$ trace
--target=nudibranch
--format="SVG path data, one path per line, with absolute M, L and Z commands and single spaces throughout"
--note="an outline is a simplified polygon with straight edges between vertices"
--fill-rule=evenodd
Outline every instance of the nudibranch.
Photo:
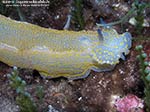
M 120 35 L 117 33 L 115 29 L 111 28 L 103 28 L 102 30 L 94 31 L 79 31 L 79 32 L 63 30 L 59 30 L 43 28 L 39 26 L 24 22 L 19 22 L 10 19 L 4 16 L 0 15 L 0 61 L 1 61 L 11 66 L 15 66 L 23 68 L 29 68 L 33 69 L 38 70 L 40 74 L 53 78 L 62 76 L 71 79 L 85 78 L 90 72 L 92 70 L 99 72 L 112 70 L 117 63 L 118 63 L 120 58 L 124 59 L 124 55 L 128 54 L 131 46 L 132 39 L 130 33 L 126 32 Z

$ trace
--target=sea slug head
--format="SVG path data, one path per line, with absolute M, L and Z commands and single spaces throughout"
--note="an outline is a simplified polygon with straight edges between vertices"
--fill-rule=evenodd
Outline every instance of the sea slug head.
M 94 60 L 100 64 L 107 64 L 114 65 L 118 63 L 120 58 L 124 60 L 125 60 L 125 56 L 123 56 L 129 53 L 129 48 L 131 48 L 131 44 L 132 40 L 131 34 L 128 32 L 126 32 L 122 34 L 118 34 L 115 29 L 111 28 L 104 28 L 101 32 L 101 36 L 104 36 L 101 38 L 103 38 L 98 46 L 97 46 L 93 49 L 93 53 L 92 56 Z

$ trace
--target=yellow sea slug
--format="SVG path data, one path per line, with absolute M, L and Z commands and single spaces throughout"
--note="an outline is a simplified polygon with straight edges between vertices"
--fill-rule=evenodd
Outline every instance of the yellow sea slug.
M 129 49 L 131 46 L 131 35 L 127 32 L 121 35 L 118 34 L 114 29 L 110 28 L 105 28 L 101 31 L 95 32 L 97 31 L 81 31 L 77 32 L 73 31 L 61 30 L 50 29 L 44 28 L 24 22 L 19 22 L 10 19 L 1 15 L 0 16 L 0 61 L 1 61 L 11 66 L 15 66 L 23 68 L 29 68 L 38 70 L 41 75 L 49 76 L 53 78 L 62 76 L 73 79 L 82 78 L 86 77 L 90 72 L 92 70 L 99 72 L 112 70 L 117 63 L 118 63 L 120 58 L 124 58 L 123 52 L 125 54 L 129 53 Z

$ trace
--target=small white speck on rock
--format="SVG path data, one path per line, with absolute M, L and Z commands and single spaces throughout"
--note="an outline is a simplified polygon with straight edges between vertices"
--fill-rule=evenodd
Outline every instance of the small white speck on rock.
M 60 17 L 60 15 L 56 15 L 54 19 L 59 19 Z
M 125 73 L 122 69 L 119 69 L 119 73 L 122 75 Z
M 79 96 L 78 101 L 81 101 L 82 99 L 82 97 L 80 97 Z
M 46 18 L 43 17 L 40 19 L 44 20 Z
M 110 102 L 112 106 L 115 104 L 116 100 L 120 98 L 120 95 L 111 95 L 111 99 L 110 97 L 111 101 Z

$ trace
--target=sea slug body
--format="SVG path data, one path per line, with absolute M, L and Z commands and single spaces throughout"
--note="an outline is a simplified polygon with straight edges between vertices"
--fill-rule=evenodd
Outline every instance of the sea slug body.
M 19 22 L 10 19 L 1 15 L 0 16 L 0 61 L 1 61 L 11 66 L 15 66 L 23 68 L 29 68 L 38 70 L 40 74 L 54 78 L 62 76 L 67 78 L 74 79 L 83 78 L 87 76 L 90 72 L 92 70 L 99 72 L 112 70 L 117 63 L 118 63 L 120 58 L 124 59 L 123 52 L 125 55 L 129 53 L 129 49 L 131 46 L 131 37 L 130 33 L 126 32 L 120 35 L 112 28 L 105 28 L 101 31 L 95 32 L 97 31 L 79 31 L 79 32 L 63 30 L 59 30 L 43 28 L 29 23 Z

